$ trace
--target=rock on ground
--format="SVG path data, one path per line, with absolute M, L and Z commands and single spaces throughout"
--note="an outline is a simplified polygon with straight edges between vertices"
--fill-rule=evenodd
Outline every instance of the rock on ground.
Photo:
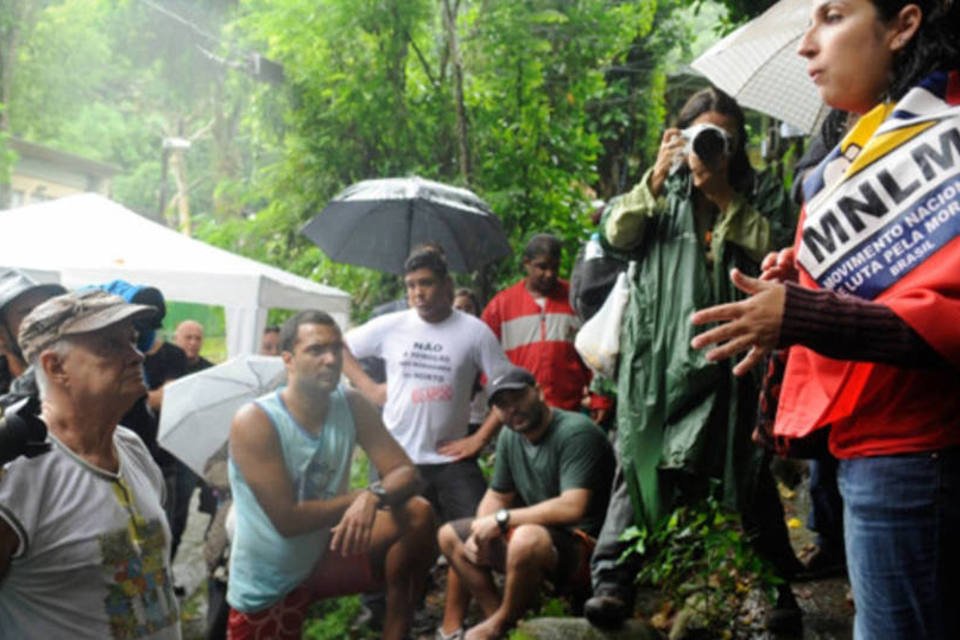
M 663 638 L 655 629 L 638 619 L 632 619 L 625 622 L 623 626 L 618 629 L 608 631 L 599 629 L 589 624 L 585 618 L 536 618 L 523 621 L 518 625 L 517 630 L 525 639 L 540 640 L 652 640 Z

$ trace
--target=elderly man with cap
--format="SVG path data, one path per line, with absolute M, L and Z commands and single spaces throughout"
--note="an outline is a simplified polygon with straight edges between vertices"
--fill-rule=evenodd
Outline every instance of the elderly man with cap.
M 135 346 L 134 320 L 156 313 L 154 307 L 128 304 L 120 298 L 97 289 L 55 297 L 38 306 L 24 319 L 19 334 L 20 349 L 35 370 L 51 451 L 37 457 L 15 459 L 4 468 L 0 480 L 0 628 L 5 638 L 180 638 L 178 607 L 170 579 L 169 532 L 161 505 L 162 477 L 141 440 L 117 421 L 144 391 L 141 354 Z
M 462 629 L 465 612 L 456 599 L 448 598 L 443 623 L 437 637 L 478 639 L 502 637 L 531 605 L 542 582 L 547 579 L 556 587 L 578 596 L 590 592 L 589 560 L 595 536 L 603 522 L 614 465 L 612 448 L 602 431 L 584 415 L 549 407 L 531 372 L 517 367 L 493 379 L 488 386 L 489 402 L 504 426 L 497 441 L 494 474 L 474 517 L 445 524 L 438 533 L 440 548 L 466 587 L 476 599 L 486 619 L 464 633 Z M 502 596 L 497 590 L 490 570 L 501 572 L 505 576 Z
M 12 268 L 1 268 L 0 273 L 0 368 L 6 368 L 6 378 L 0 381 L 0 393 L 6 393 L 12 382 L 24 374 L 27 367 L 16 341 L 20 325 L 25 316 L 35 307 L 51 297 L 65 293 L 66 289 L 58 284 L 39 284 L 19 270 Z M 32 389 L 32 383 L 28 385 Z

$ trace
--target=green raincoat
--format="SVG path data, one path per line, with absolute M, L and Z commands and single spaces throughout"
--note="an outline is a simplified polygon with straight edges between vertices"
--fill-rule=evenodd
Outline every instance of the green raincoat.
M 684 497 L 706 492 L 709 478 L 722 478 L 725 504 L 737 509 L 752 488 L 760 456 L 750 437 L 756 414 L 759 379 L 755 373 L 736 379 L 728 362 L 707 362 L 704 351 L 691 349 L 690 341 L 697 331 L 688 320 L 695 310 L 744 297 L 728 279 L 733 266 L 752 276 L 758 273 L 760 260 L 771 250 L 789 245 L 795 221 L 792 208 L 779 181 L 774 176 L 758 176 L 751 194 L 737 197 L 716 220 L 695 220 L 691 181 L 688 174 L 673 175 L 665 183 L 662 196 L 655 199 L 649 190 L 649 170 L 637 186 L 608 211 L 601 223 L 604 239 L 611 250 L 638 262 L 621 330 L 617 411 L 618 443 L 625 475 L 638 517 L 651 527 Z M 706 248 L 708 244 L 714 267 L 709 267 Z

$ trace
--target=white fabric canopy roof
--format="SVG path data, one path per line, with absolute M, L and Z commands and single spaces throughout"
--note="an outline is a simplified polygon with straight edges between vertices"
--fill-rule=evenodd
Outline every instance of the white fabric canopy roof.
M 98 194 L 82 194 L 0 212 L 0 265 L 23 269 L 45 281 L 54 274 L 64 286 L 71 288 L 121 279 L 134 283 L 158 287 L 169 300 L 224 306 L 226 315 L 227 350 L 230 357 L 245 353 L 256 353 L 269 308 L 301 309 L 316 308 L 329 312 L 344 329 L 349 319 L 350 296 L 342 291 L 206 244 L 153 222 Z

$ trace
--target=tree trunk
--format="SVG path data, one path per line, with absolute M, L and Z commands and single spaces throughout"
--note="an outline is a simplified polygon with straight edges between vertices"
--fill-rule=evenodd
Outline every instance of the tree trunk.
M 451 7 L 451 0 L 443 0 L 443 13 L 444 23 L 447 33 L 448 48 L 453 67 L 453 85 L 457 125 L 458 152 L 460 175 L 465 185 L 470 185 L 472 171 L 468 132 L 468 124 L 463 92 L 463 71 L 462 58 L 459 51 L 456 22 L 459 0 Z
M 238 178 L 241 164 L 234 141 L 237 117 L 240 110 L 237 106 L 232 104 L 228 106 L 223 87 L 224 76 L 219 76 L 214 84 L 212 101 L 213 113 L 212 138 L 214 146 L 214 169 L 215 181 L 217 185 L 227 184 Z M 232 189 L 225 191 L 218 189 L 214 193 L 214 212 L 218 220 L 241 212 L 241 205 L 237 200 Z
M 178 211 L 178 227 L 181 233 L 188 236 L 192 236 L 191 214 L 190 216 L 188 186 L 186 176 L 185 154 L 182 149 L 173 149 L 170 154 L 170 163 L 172 171 L 177 187 L 177 192 L 176 199 Z

